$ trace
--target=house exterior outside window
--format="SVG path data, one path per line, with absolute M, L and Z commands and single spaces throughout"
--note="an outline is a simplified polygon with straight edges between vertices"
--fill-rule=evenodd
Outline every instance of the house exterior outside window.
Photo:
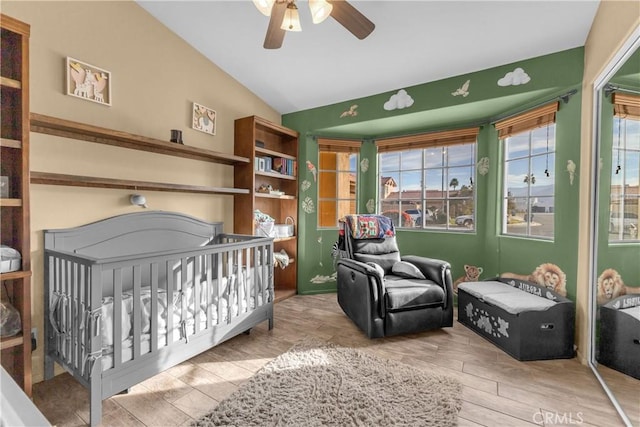
M 556 102 L 522 114 L 496 124 L 502 144 L 503 156 L 503 173 L 502 234 L 552 240 L 554 236 L 555 210 L 555 153 L 556 149 L 555 128 L 555 115 L 559 104 Z
M 614 108 L 611 181 L 609 217 L 608 222 L 609 233 L 608 238 L 609 242 L 626 241 L 640 241 L 638 230 L 639 226 L 640 206 L 640 117 L 634 109 L 628 107 L 640 105 L 640 97 L 621 93 L 613 93 Z
M 455 231 L 467 231 L 475 229 L 475 203 L 476 143 L 478 128 L 471 128 L 380 140 L 376 142 L 379 153 L 379 196 L 378 211 L 393 220 L 395 225 L 402 228 L 450 230 Z
M 338 227 L 338 220 L 345 215 L 357 213 L 357 189 L 358 163 L 360 141 L 319 139 L 318 184 L 318 228 L 333 228 Z

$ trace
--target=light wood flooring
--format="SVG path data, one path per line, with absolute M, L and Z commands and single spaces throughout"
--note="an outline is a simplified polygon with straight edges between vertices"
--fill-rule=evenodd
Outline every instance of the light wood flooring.
M 103 402 L 103 424 L 111 426 L 177 426 L 186 425 L 209 411 L 246 381 L 263 366 L 305 336 L 313 336 L 345 346 L 355 347 L 382 357 L 401 361 L 422 370 L 449 374 L 463 383 L 463 404 L 459 416 L 459 426 L 508 426 L 553 425 L 618 426 L 623 424 L 588 367 L 581 365 L 577 359 L 528 362 L 519 362 L 455 321 L 454 327 L 407 336 L 368 340 L 340 310 L 334 294 L 295 296 L 275 305 L 275 328 L 269 332 L 265 322 L 252 330 L 249 335 L 240 335 L 194 358 L 133 387 L 128 394 L 118 395 Z M 34 385 L 34 402 L 52 424 L 60 426 L 86 425 L 89 418 L 88 391 L 67 374 Z M 628 408 L 636 408 L 631 414 L 634 425 L 640 425 L 640 392 L 637 381 L 619 374 L 615 379 L 616 388 Z

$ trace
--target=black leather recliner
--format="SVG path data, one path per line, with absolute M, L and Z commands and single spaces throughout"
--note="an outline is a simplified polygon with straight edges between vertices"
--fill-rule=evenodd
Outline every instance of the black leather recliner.
M 388 218 L 377 215 L 360 216 L 350 215 L 341 220 L 341 232 L 339 246 L 342 255 L 337 262 L 337 296 L 339 304 L 348 317 L 371 338 L 419 332 L 453 325 L 453 295 L 450 264 L 444 261 L 412 255 L 400 257 L 392 222 L 391 229 L 383 237 L 364 236 L 352 231 L 357 221 L 378 221 L 391 222 Z

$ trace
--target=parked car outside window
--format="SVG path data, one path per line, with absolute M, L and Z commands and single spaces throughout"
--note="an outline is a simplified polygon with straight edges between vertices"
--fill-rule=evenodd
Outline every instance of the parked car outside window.
M 455 221 L 456 225 L 461 226 L 463 226 L 469 228 L 473 228 L 474 223 L 474 219 L 473 215 L 462 215 L 457 217 L 456 216 Z

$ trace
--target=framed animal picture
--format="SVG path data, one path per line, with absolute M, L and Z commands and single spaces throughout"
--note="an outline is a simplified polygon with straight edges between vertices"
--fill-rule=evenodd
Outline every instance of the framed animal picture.
M 66 84 L 67 95 L 76 97 L 108 106 L 112 106 L 112 95 L 111 88 L 112 76 L 110 72 L 106 70 L 73 58 L 67 56 L 66 61 Z
M 213 135 L 217 134 L 216 133 L 216 111 L 204 106 L 194 102 L 193 104 L 192 125 L 193 129 Z

